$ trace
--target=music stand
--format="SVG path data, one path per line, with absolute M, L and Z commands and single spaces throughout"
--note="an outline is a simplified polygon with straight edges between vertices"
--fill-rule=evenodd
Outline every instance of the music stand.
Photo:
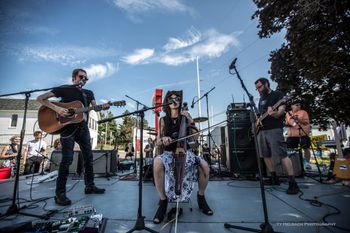
M 20 210 L 19 203 L 17 207 L 16 201 L 17 191 L 18 189 L 20 164 L 22 155 L 22 148 L 25 135 L 26 120 L 28 107 L 28 104 L 31 93 L 42 91 L 47 91 L 52 89 L 54 88 L 46 88 L 44 89 L 39 89 L 28 91 L 14 93 L 2 95 L 0 95 L 0 97 L 4 97 L 9 96 L 23 94 L 25 95 L 25 101 L 24 110 L 23 121 L 20 136 L 20 142 L 17 159 L 16 162 L 17 169 L 16 170 L 15 180 L 13 192 L 12 203 L 10 207 L 9 207 L 4 215 L 8 216 L 16 214 L 19 214 L 27 216 L 35 217 L 43 219 L 49 219 L 49 216 L 45 215 L 44 216 L 40 215 L 38 215 L 22 212 Z
M 237 59 L 237 57 L 231 64 L 229 68 L 229 73 L 233 75 L 236 74 L 241 83 L 241 85 L 243 89 L 246 93 L 249 98 L 251 114 L 250 116 L 251 126 L 252 126 L 256 150 L 257 152 L 256 157 L 257 155 L 257 159 L 259 174 L 259 178 L 260 190 L 263 207 L 264 219 L 264 223 L 261 223 L 260 226 L 261 229 L 257 229 L 245 227 L 243 227 L 226 223 L 224 225 L 225 228 L 231 228 L 238 229 L 246 231 L 255 232 L 273 233 L 275 232 L 272 227 L 272 226 L 269 222 L 268 217 L 268 213 L 266 204 L 266 200 L 264 187 L 262 170 L 261 165 L 260 159 L 261 157 L 261 152 L 260 147 L 257 141 L 257 131 L 254 116 L 258 115 L 258 111 L 256 105 L 255 105 L 253 97 L 248 91 L 236 68 L 235 63 Z M 231 73 L 231 69 L 235 69 L 235 73 Z
M 172 103 L 168 103 L 170 104 L 156 105 L 157 106 L 146 108 L 145 106 L 143 109 L 121 115 L 114 117 L 108 118 L 98 121 L 98 124 L 104 123 L 111 120 L 131 115 L 136 115 L 140 117 L 141 126 L 140 129 L 140 139 L 141 137 L 140 144 L 140 154 L 139 173 L 140 171 L 139 177 L 138 188 L 139 186 L 138 199 L 138 206 L 137 219 L 135 224 L 133 228 L 126 232 L 128 233 L 135 232 L 133 231 L 145 230 L 149 232 L 155 233 L 159 233 L 158 232 L 145 226 L 144 218 L 145 218 L 142 214 L 142 194 L 143 166 L 143 148 L 142 150 L 143 142 L 143 128 L 144 116 L 144 112 L 150 110 L 160 107 L 162 107 L 170 105 Z

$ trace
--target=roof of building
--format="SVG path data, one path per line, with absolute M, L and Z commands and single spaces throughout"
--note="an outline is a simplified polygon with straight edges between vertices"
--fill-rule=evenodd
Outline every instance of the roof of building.
M 0 110 L 24 110 L 25 100 L 23 99 L 4 99 L 0 98 Z M 31 99 L 30 99 L 28 103 L 28 110 L 37 110 L 39 109 L 41 105 L 38 101 Z

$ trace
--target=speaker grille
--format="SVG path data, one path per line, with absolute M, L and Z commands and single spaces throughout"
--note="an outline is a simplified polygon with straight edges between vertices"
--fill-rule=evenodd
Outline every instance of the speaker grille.
M 229 111 L 227 111 L 228 126 L 227 127 L 228 139 L 229 167 L 232 172 L 245 174 L 254 173 L 258 173 L 257 158 L 255 148 L 253 135 L 251 127 L 250 116 L 250 111 L 245 109 L 232 109 Z

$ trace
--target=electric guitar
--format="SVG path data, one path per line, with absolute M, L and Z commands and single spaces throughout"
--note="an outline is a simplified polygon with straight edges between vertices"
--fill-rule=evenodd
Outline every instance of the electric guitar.
M 55 105 L 68 109 L 69 115 L 67 116 L 62 116 L 50 108 L 45 106 L 41 106 L 38 111 L 38 122 L 40 129 L 47 133 L 54 134 L 60 134 L 65 137 L 70 135 L 75 132 L 78 123 L 82 122 L 84 119 L 84 113 L 88 112 L 92 110 L 101 111 L 103 105 L 99 105 L 91 107 L 84 107 L 83 103 L 79 101 L 73 101 L 67 103 L 55 102 L 51 102 Z M 115 106 L 119 107 L 127 105 L 124 100 L 122 101 L 108 102 L 107 104 L 111 106 Z
M 261 116 L 257 118 L 256 123 L 256 129 L 257 134 L 258 134 L 263 126 L 262 121 L 268 116 L 269 116 L 268 112 L 263 113 L 265 114 L 259 115 Z M 272 106 L 272 110 L 275 111 L 278 107 L 282 105 L 291 99 L 291 96 L 287 95 L 286 95 L 275 104 Z

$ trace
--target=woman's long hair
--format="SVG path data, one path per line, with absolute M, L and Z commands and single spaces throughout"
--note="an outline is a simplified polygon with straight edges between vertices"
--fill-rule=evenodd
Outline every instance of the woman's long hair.
M 179 107 L 178 109 L 179 115 L 178 113 L 178 118 L 180 118 L 180 114 L 182 106 L 183 100 L 183 91 L 178 91 L 172 90 L 174 91 L 168 91 L 165 96 L 163 102 L 163 104 L 167 104 L 169 103 L 168 100 L 172 95 L 176 95 L 176 96 L 180 97 Z M 171 119 L 171 110 L 169 105 L 167 105 L 163 107 L 163 111 L 166 115 L 163 117 L 164 121 L 164 134 L 165 136 L 168 131 L 168 126 Z

